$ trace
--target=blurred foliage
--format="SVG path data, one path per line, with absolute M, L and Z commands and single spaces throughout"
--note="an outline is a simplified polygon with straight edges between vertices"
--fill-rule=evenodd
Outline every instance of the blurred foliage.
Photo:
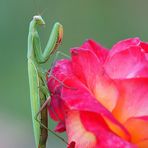
M 28 81 L 27 64 L 27 60 L 26 56 L 27 52 L 27 39 L 29 23 L 34 15 L 41 14 L 46 22 L 46 26 L 39 29 L 42 43 L 43 47 L 44 47 L 46 43 L 52 26 L 54 22 L 58 21 L 62 23 L 64 27 L 64 37 L 62 45 L 59 50 L 61 50 L 68 53 L 69 48 L 81 45 L 86 39 L 91 38 L 101 43 L 105 46 L 109 48 L 115 43 L 120 40 L 126 38 L 138 36 L 143 40 L 148 41 L 148 16 L 147 18 L 148 10 L 147 8 L 148 4 L 148 0 L 109 0 L 76 0 L 72 1 L 64 0 L 27 0 L 23 1 L 17 0 L 0 0 L 0 46 L 0 65 L 1 69 L 0 70 L 0 113 L 5 115 L 9 118 L 10 117 L 15 120 L 20 120 L 25 124 L 31 129 L 32 128 L 31 121 L 31 115 L 30 106 Z

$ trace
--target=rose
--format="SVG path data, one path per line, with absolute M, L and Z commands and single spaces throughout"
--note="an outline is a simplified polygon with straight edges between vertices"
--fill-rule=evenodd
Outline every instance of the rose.
M 107 148 L 111 147 L 115 148 L 134 147 L 139 147 L 144 148 L 148 147 L 148 44 L 144 42 L 141 42 L 139 38 L 131 38 L 119 42 L 113 46 L 111 50 L 108 50 L 92 40 L 88 40 L 80 47 L 71 49 L 71 59 L 65 59 L 57 61 L 50 71 L 52 75 L 47 79 L 48 87 L 51 93 L 51 102 L 48 107 L 49 113 L 52 119 L 59 122 L 54 131 L 61 132 L 66 131 L 68 138 L 69 147 L 84 148 Z

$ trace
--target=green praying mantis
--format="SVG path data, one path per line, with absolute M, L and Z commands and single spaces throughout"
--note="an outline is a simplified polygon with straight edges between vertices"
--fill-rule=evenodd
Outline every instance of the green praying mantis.
M 59 23 L 55 23 L 53 27 L 52 31 L 44 51 L 42 51 L 41 46 L 39 35 L 37 29 L 37 27 L 45 24 L 45 23 L 41 16 L 37 15 L 39 16 L 34 16 L 31 22 L 30 22 L 28 38 L 28 51 L 27 55 L 28 61 L 28 73 L 29 77 L 30 95 L 31 106 L 32 116 L 33 127 L 35 139 L 36 148 L 46 148 L 46 143 L 48 135 L 48 130 L 54 134 L 58 137 L 63 141 L 65 142 L 65 140 L 58 135 L 53 132 L 52 130 L 48 129 L 48 120 L 46 104 L 50 101 L 50 94 L 47 88 L 46 84 L 45 75 L 41 66 L 49 60 L 51 55 L 54 53 L 61 42 L 63 35 L 63 28 L 61 24 Z M 40 119 L 36 118 L 40 115 Z

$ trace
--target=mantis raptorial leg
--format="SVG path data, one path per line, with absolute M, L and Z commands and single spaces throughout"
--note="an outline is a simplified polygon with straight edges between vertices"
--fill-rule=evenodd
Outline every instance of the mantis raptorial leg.
M 40 120 L 39 122 L 42 124 L 39 124 L 34 118 L 40 109 L 41 106 L 45 103 L 47 98 L 49 97 L 49 92 L 42 88 L 47 88 L 44 78 L 46 76 L 39 75 L 42 71 L 41 64 L 46 63 L 50 57 L 50 55 L 54 53 L 56 49 L 61 42 L 63 34 L 63 28 L 61 24 L 59 23 L 55 23 L 47 44 L 47 45 L 43 51 L 43 53 L 41 49 L 40 39 L 38 34 L 37 27 L 41 25 L 44 25 L 45 23 L 41 16 L 34 16 L 31 22 L 29 27 L 28 44 L 28 56 L 27 54 L 28 62 L 28 73 L 29 77 L 30 93 L 31 109 L 32 113 L 32 117 L 34 133 L 35 138 L 36 148 L 46 148 L 46 143 L 48 135 L 48 132 L 46 127 L 48 127 L 48 122 L 47 109 L 45 108 L 41 111 Z

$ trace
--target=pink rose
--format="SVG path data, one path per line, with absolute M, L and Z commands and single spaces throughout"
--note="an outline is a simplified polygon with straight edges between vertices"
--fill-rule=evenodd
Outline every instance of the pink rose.
M 50 105 L 48 107 L 50 117 L 58 123 L 55 129 L 56 132 L 61 132 L 66 131 L 68 139 L 69 147 L 82 148 L 133 148 L 135 147 L 144 148 L 148 147 L 148 43 L 141 42 L 139 38 L 131 38 L 119 42 L 112 47 L 111 50 L 108 50 L 92 40 L 88 40 L 80 47 L 71 49 L 71 59 L 65 59 L 57 61 L 54 67 L 52 67 L 52 75 L 47 79 L 48 87 L 51 93 L 52 97 Z

